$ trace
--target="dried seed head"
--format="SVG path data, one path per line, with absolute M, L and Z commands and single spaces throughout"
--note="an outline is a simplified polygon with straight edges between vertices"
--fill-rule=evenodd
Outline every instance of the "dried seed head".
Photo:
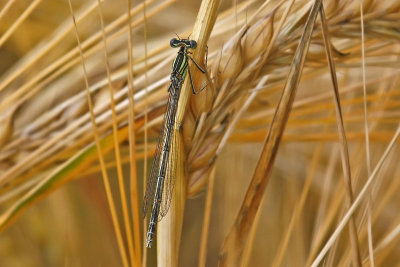
M 213 133 L 208 136 L 201 147 L 193 157 L 195 160 L 192 161 L 190 167 L 190 171 L 200 168 L 202 168 L 207 165 L 209 161 L 214 155 L 218 145 L 218 141 L 220 140 L 221 136 L 219 133 Z
M 272 17 L 268 17 L 260 20 L 249 28 L 244 39 L 243 45 L 244 47 L 244 56 L 246 61 L 249 61 L 253 59 L 261 53 L 268 46 L 272 36 L 273 28 Z
M 189 149 L 188 145 L 192 144 L 192 140 L 195 129 L 196 124 L 196 120 L 193 113 L 191 112 L 186 112 L 183 123 L 182 131 L 183 139 L 186 148 Z
M 189 198 L 193 198 L 194 197 L 203 189 L 206 184 L 208 180 L 210 170 L 211 170 L 210 166 L 206 167 L 208 168 L 204 168 L 194 171 L 196 172 L 191 173 L 190 178 L 188 185 L 187 197 Z
M 239 38 L 236 42 L 232 42 L 224 46 L 219 66 L 219 77 L 222 81 L 227 79 L 234 78 L 235 78 L 237 74 L 241 71 L 243 63 L 242 51 L 241 50 L 240 40 Z

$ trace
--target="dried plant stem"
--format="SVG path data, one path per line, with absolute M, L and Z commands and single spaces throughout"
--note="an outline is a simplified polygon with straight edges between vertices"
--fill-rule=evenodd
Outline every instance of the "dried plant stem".
M 309 255 L 305 263 L 305 266 L 309 266 L 311 264 L 312 258 L 317 253 L 317 249 L 322 241 L 322 239 L 325 235 L 325 231 L 327 223 L 333 221 L 335 215 L 338 208 L 339 201 L 331 202 L 331 206 L 328 206 L 329 204 L 329 195 L 330 189 L 333 183 L 334 166 L 336 166 L 338 158 L 338 149 L 334 148 L 330 157 L 328 165 L 325 172 L 325 180 L 323 186 L 322 193 L 321 191 L 322 198 L 319 204 L 317 216 L 312 236 Z
M 25 9 L 22 15 L 18 17 L 17 21 L 11 25 L 3 35 L 1 36 L 0 41 L 0 47 L 5 43 L 10 36 L 24 21 L 32 12 L 40 3 L 43 0 L 34 0 L 29 6 L 27 9 Z M 7 7 L 8 6 L 4 7 L 7 8 Z
M 322 243 L 322 239 L 325 238 L 327 233 L 332 226 L 332 222 L 334 221 L 335 213 L 336 215 L 341 203 L 339 200 L 343 199 L 343 191 L 338 191 L 340 192 L 332 193 L 338 201 L 333 202 L 328 208 L 326 205 L 321 205 L 321 209 L 329 210 L 329 214 L 326 216 L 325 223 L 313 232 L 318 233 L 312 242 L 311 248 L 311 252 L 309 254 L 306 264 L 308 266 L 310 265 L 312 260 L 317 252 L 316 250 L 320 245 Z M 384 94 L 386 97 L 386 99 L 389 98 L 389 94 L 384 93 L 382 88 L 379 94 L 383 96 Z M 359 160 L 355 160 L 355 162 L 361 162 L 358 164 L 356 163 L 355 166 L 363 164 L 361 158 Z M 386 203 L 388 199 L 380 199 L 380 203 Z M 328 254 L 331 255 L 327 260 L 333 260 L 334 258 L 332 253 Z M 377 123 L 371 124 L 371 130 L 375 128 Z M 388 197 L 392 194 L 389 190 L 385 196 Z M 328 196 L 328 190 L 325 190 L 324 196 Z M 374 104 L 377 106 L 383 106 L 377 102 Z M 378 207 L 376 210 L 376 214 L 380 214 Z M 363 156 L 357 152 L 353 154 Z M 326 185 L 326 189 L 330 187 L 329 185 Z M 398 188 L 395 184 L 393 188 Z M 356 179 L 359 175 L 355 175 Z M 341 218 L 343 214 L 339 215 Z M 317 225 L 321 225 L 318 222 Z M 362 148 L 359 149 L 361 152 Z M 320 219 L 317 221 L 321 221 Z
M 393 148 L 395 143 L 400 135 L 400 125 L 399 125 L 391 141 L 384 152 L 376 166 L 369 177 L 367 181 L 345 215 L 340 222 L 335 230 L 313 262 L 311 266 L 316 267 L 320 264 L 324 257 L 327 252 L 333 244 L 343 229 L 347 224 L 353 215 L 357 207 L 360 205 L 363 198 L 367 193 L 372 183 L 377 176 L 378 171 L 379 171 Z
M 214 190 L 215 170 L 215 165 L 212 169 L 209 177 L 207 190 L 206 195 L 205 207 L 203 219 L 203 225 L 201 239 L 200 243 L 199 258 L 199 262 L 198 267 L 202 267 L 206 266 L 207 252 L 207 245 L 209 229 L 209 225 L 211 214 L 212 206 L 212 202 Z
M 112 124 L 114 145 L 114 149 L 116 161 L 116 165 L 121 204 L 124 223 L 126 233 L 126 237 L 128 245 L 128 249 L 130 260 L 131 266 L 137 258 L 136 252 L 134 248 L 132 236 L 132 228 L 130 219 L 128 206 L 128 202 L 126 198 L 126 192 L 124 182 L 124 178 L 122 169 L 121 158 L 118 135 L 117 118 L 115 107 L 114 93 L 114 89 L 112 85 L 109 62 L 107 45 L 105 29 L 104 24 L 103 13 L 100 0 L 98 0 L 98 4 L 101 26 L 102 34 L 102 38 L 104 46 L 104 53 L 106 66 L 108 85 L 112 115 Z
M 249 264 L 251 259 L 251 254 L 253 250 L 254 243 L 259 223 L 260 223 L 260 219 L 264 206 L 265 200 L 261 202 L 260 207 L 257 211 L 255 218 L 254 217 L 254 222 L 251 228 L 249 233 L 249 237 L 245 246 L 242 259 L 241 266 L 245 267 L 250 265 Z
M 305 205 L 306 201 L 308 195 L 312 180 L 315 174 L 317 166 L 321 156 L 323 145 L 324 144 L 320 143 L 314 152 L 311 162 L 311 166 L 308 172 L 307 177 L 305 180 L 300 198 L 291 218 L 284 237 L 281 242 L 277 253 L 275 257 L 271 266 L 282 266 L 283 258 L 287 249 L 288 244 L 294 228 L 299 219 Z
M 57 30 L 57 34 L 50 39 L 45 41 L 45 45 L 42 44 L 33 51 L 36 51 L 27 58 L 28 59 L 23 60 L 22 64 L 19 64 L 17 68 L 6 77 L 0 84 L 0 91 L 1 91 L 14 80 L 47 53 L 52 49 L 54 49 L 59 42 L 64 38 L 65 38 L 67 34 L 74 30 L 73 22 L 72 24 L 69 20 L 67 23 L 60 26 Z M 89 5 L 82 8 L 80 12 L 79 10 L 76 15 L 76 22 L 77 24 L 90 14 L 97 6 L 97 2 L 94 2 Z M 7 5 L 12 2 L 13 1 L 8 1 Z
M 149 74 L 148 69 L 148 48 L 147 25 L 147 5 L 148 4 L 144 3 L 143 8 L 143 28 L 144 50 L 144 74 L 145 78 L 144 101 L 144 121 L 145 125 L 148 125 L 148 90 L 149 82 L 148 78 Z M 143 191 L 146 191 L 145 187 L 147 183 L 148 160 L 143 160 L 143 174 L 144 178 L 143 187 Z M 144 129 L 144 151 L 148 151 L 148 129 L 146 126 Z M 144 261 L 142 266 L 145 267 L 147 266 L 147 248 L 144 241 L 143 243 L 143 257 Z M 143 236 L 146 236 L 147 232 L 148 220 L 151 218 L 145 218 L 145 222 L 143 225 Z
M 8 1 L 7 1 L 5 5 L 0 12 L 0 19 L 2 19 L 2 17 L 6 14 L 9 9 L 16 1 L 17 0 L 10 0 Z
M 368 120 L 367 97 L 366 80 L 365 57 L 365 42 L 364 27 L 363 4 L 363 0 L 360 3 L 360 15 L 361 37 L 361 47 L 362 71 L 363 93 L 364 102 L 363 109 L 364 107 L 365 135 L 366 157 L 367 175 L 369 176 L 371 173 L 371 162 L 370 149 L 369 126 Z M 367 203 L 367 222 L 368 242 L 368 246 L 369 256 L 371 267 L 375 267 L 374 260 L 373 238 L 372 235 L 372 197 L 370 192 Z
M 99 159 L 102 171 L 102 175 L 105 187 L 107 198 L 109 205 L 114 228 L 116 235 L 119 249 L 124 267 L 129 266 L 125 248 L 122 237 L 115 208 L 115 206 L 111 191 L 108 174 L 104 163 L 104 158 L 101 149 L 100 141 L 95 119 L 91 97 L 90 93 L 89 88 L 88 78 L 82 49 L 79 37 L 76 23 L 71 2 L 71 0 L 68 0 L 72 18 L 73 18 L 75 28 L 75 32 L 81 59 L 84 75 L 85 84 L 91 120 L 93 128 L 93 131 Z
M 400 224 L 396 224 L 392 227 L 389 227 L 393 230 L 388 231 L 389 233 L 384 236 L 382 240 L 379 244 L 379 250 L 375 250 L 375 254 L 377 254 L 376 265 L 383 266 L 383 262 L 390 254 L 396 247 L 397 244 L 398 246 L 398 242 L 400 235 Z M 400 216 L 398 215 L 393 219 L 397 222 L 400 220 Z
M 353 196 L 349 156 L 348 147 L 344 126 L 343 117 L 341 108 L 339 92 L 337 79 L 336 74 L 335 65 L 333 59 L 327 24 L 324 11 L 322 4 L 319 12 L 320 12 L 323 36 L 325 48 L 327 55 L 328 62 L 330 70 L 331 77 L 333 84 L 335 104 L 335 108 L 337 120 L 337 124 L 341 146 L 340 145 L 341 150 L 342 166 L 344 175 L 346 191 L 348 200 L 350 206 L 353 202 Z M 354 216 L 349 223 L 350 236 L 351 244 L 353 251 L 353 262 L 354 266 L 362 266 L 357 230 Z
M 185 162 L 184 155 L 185 155 L 183 146 L 178 145 L 177 148 L 182 147 L 178 152 L 177 165 L 178 169 L 175 184 L 170 210 L 166 216 L 158 225 L 157 244 L 157 257 L 159 266 L 177 266 L 183 215 L 186 198 L 186 184 L 184 162 Z M 203 0 L 201 4 L 191 37 L 192 39 L 197 41 L 197 47 L 192 54 L 195 61 L 200 62 L 206 50 L 206 45 L 217 16 L 217 10 L 219 6 L 220 0 Z M 178 105 L 176 120 L 176 125 L 182 125 L 183 120 L 189 98 L 191 93 L 190 84 L 186 78 L 181 90 Z M 182 135 L 175 131 L 174 134 L 179 134 L 178 139 L 178 144 L 183 144 Z
M 4 101 L 0 103 L 0 111 L 18 99 L 22 99 L 26 98 L 25 94 L 31 95 L 36 92 L 31 92 L 30 88 L 58 69 L 63 69 L 64 71 L 79 63 L 79 52 L 77 49 L 73 49 L 48 66 L 37 74 L 25 84 L 19 88 L 10 96 Z M 90 37 L 90 38 L 82 42 L 82 48 L 84 52 L 84 56 L 87 57 L 102 49 L 101 42 L 99 45 L 99 40 L 101 40 L 101 32 L 98 32 Z M 126 16 L 122 16 L 106 27 L 106 33 L 113 33 L 106 38 L 109 43 L 127 31 L 127 27 L 122 27 L 118 31 L 113 32 L 117 27 L 122 25 L 127 18 Z M 164 2 L 150 12 L 149 11 L 148 17 L 153 16 L 177 0 L 170 0 L 165 2 Z M 0 85 L 0 91 L 2 91 L 10 82 L 16 78 L 20 71 L 18 71 L 9 77 L 5 78 Z M 142 23 L 142 18 L 131 22 L 132 27 L 136 27 Z M 137 14 L 142 9 L 141 5 L 130 10 L 132 14 Z M 43 85 L 36 89 L 38 90 L 47 84 L 42 84 Z M 153 1 L 155 0 L 148 0 Z
M 140 214 L 139 205 L 138 201 L 139 197 L 138 190 L 136 161 L 137 157 L 136 150 L 135 123 L 134 100 L 133 73 L 132 69 L 133 67 L 133 54 L 132 56 L 133 43 L 132 28 L 131 24 L 132 20 L 131 7 L 131 1 L 127 0 L 128 20 L 127 22 L 128 26 L 128 95 L 129 103 L 128 112 L 129 146 L 130 179 L 130 194 L 132 214 L 133 219 L 134 235 L 134 246 L 136 253 L 135 266 L 142 266 L 141 239 Z M 144 1 L 144 5 L 146 4 Z
M 220 259 L 219 266 L 233 266 L 242 259 L 243 245 L 246 241 L 253 221 L 267 184 L 268 180 L 284 129 L 286 125 L 298 86 L 305 60 L 307 50 L 311 41 L 311 36 L 316 18 L 322 2 L 321 0 L 316 0 L 312 9 L 306 23 L 303 34 L 293 60 L 286 83 L 283 90 L 282 95 L 268 133 L 260 158 L 258 162 L 252 179 L 241 208 L 233 226 L 225 239 L 223 247 L 220 253 Z
M 383 239 L 382 237 L 382 241 L 379 242 L 374 251 L 376 253 L 382 252 L 385 248 L 387 246 L 392 242 L 399 239 L 400 233 L 400 224 L 397 224 L 394 229 L 389 232 Z M 396 221 L 398 221 L 397 219 Z

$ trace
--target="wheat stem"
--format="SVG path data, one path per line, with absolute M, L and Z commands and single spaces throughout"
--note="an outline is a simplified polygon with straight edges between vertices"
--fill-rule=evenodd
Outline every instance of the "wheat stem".
M 349 221 L 354 213 L 356 209 L 360 204 L 364 196 L 367 192 L 372 182 L 376 179 L 377 173 L 380 169 L 394 146 L 395 143 L 400 135 L 400 124 L 391 141 L 387 147 L 381 158 L 369 177 L 367 181 L 349 209 L 332 234 L 313 262 L 311 266 L 316 267 L 320 263 L 327 252 L 343 229 Z
M 350 161 L 348 149 L 348 145 L 345 132 L 342 111 L 341 106 L 337 79 L 336 74 L 335 64 L 334 64 L 330 40 L 329 37 L 328 28 L 323 7 L 322 4 L 319 12 L 321 17 L 323 37 L 326 52 L 331 75 L 331 79 L 333 83 L 336 116 L 337 118 L 337 124 L 341 146 L 341 151 L 342 165 L 346 187 L 346 191 L 348 198 L 349 205 L 351 205 L 353 201 L 353 193 L 351 175 L 350 165 Z M 351 245 L 353 250 L 353 265 L 360 267 L 362 266 L 360 250 L 355 218 L 351 218 L 349 225 Z
M 123 264 L 125 267 L 129 266 L 125 248 L 122 237 L 115 208 L 115 206 L 112 195 L 108 176 L 107 171 L 105 167 L 104 160 L 101 148 L 99 135 L 97 129 L 94 112 L 93 111 L 93 106 L 89 89 L 88 75 L 86 70 L 84 58 L 82 49 L 78 33 L 77 26 L 74 15 L 71 1 L 69 0 L 69 5 L 75 28 L 75 32 L 81 59 L 84 76 L 86 90 L 90 114 L 93 130 L 96 145 L 99 159 L 102 171 L 102 175 L 105 187 L 107 198 L 109 204 L 114 228 L 116 235 L 120 253 Z
M 129 212 L 128 206 L 128 202 L 126 198 L 126 192 L 124 182 L 124 178 L 122 169 L 121 158 L 118 136 L 117 119 L 115 106 L 114 93 L 114 89 L 112 85 L 111 78 L 107 44 L 104 24 L 103 13 L 101 4 L 100 0 L 98 0 L 98 4 L 101 26 L 102 34 L 102 38 L 104 46 L 104 53 L 106 66 L 108 85 L 110 100 L 112 115 L 112 126 L 113 132 L 114 148 L 119 189 L 120 191 L 120 197 L 122 208 L 123 217 L 126 234 L 126 238 L 128 242 L 128 252 L 130 259 L 131 266 L 133 266 L 135 261 L 138 257 L 137 252 L 134 248 L 132 233 L 132 229 Z
M 311 36 L 316 18 L 322 2 L 317 0 L 313 6 L 305 26 L 304 31 L 295 55 L 293 61 L 284 89 L 273 120 L 270 127 L 262 152 L 241 208 L 233 226 L 225 239 L 220 255 L 219 266 L 229 266 L 233 265 L 241 259 L 243 251 L 243 243 L 245 243 L 248 237 L 248 232 L 253 221 L 267 184 L 268 180 L 281 138 L 288 119 L 289 114 L 300 79 L 305 60 L 307 50 L 311 41 Z
M 177 173 L 175 183 L 175 189 L 173 193 L 170 210 L 164 219 L 158 225 L 158 229 L 157 242 L 158 246 L 157 255 L 159 266 L 177 266 L 182 223 L 183 219 L 183 215 L 186 198 L 186 185 L 184 167 L 184 153 L 183 146 L 178 145 L 176 149 L 182 148 L 178 153 Z M 201 64 L 201 59 L 204 54 L 206 48 L 206 44 L 210 35 L 216 19 L 217 10 L 219 5 L 220 0 L 203 0 L 192 32 L 191 38 L 197 42 L 197 47 L 193 54 L 193 59 Z M 182 123 L 191 91 L 187 78 L 182 87 L 179 99 L 176 120 L 176 125 L 182 125 Z M 179 135 L 178 143 L 182 143 L 182 137 Z
M 207 188 L 205 205 L 202 231 L 200 243 L 199 257 L 199 261 L 198 266 L 201 267 L 205 267 L 206 265 L 207 253 L 207 245 L 209 230 L 209 225 L 211 214 L 212 206 L 212 202 L 214 190 L 215 172 L 215 166 L 211 171 L 210 177 L 208 182 L 208 186 Z
M 128 97 L 129 101 L 128 114 L 129 143 L 129 152 L 130 174 L 130 194 L 132 215 L 133 219 L 134 235 L 134 247 L 136 252 L 135 266 L 142 266 L 141 241 L 140 218 L 140 213 L 138 201 L 139 198 L 138 189 L 137 173 L 136 160 L 138 156 L 136 152 L 136 139 L 134 130 L 135 128 L 134 96 L 133 77 L 133 73 L 132 69 L 133 65 L 133 57 L 132 53 L 133 45 L 132 26 L 131 25 L 132 21 L 131 6 L 131 1 L 127 0 L 128 20 L 127 22 L 128 26 L 128 85 Z

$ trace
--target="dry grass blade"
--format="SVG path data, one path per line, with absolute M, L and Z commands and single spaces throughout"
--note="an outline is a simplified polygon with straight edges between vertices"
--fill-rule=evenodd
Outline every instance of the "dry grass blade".
M 21 16 L 19 16 L 18 20 L 14 23 L 12 25 L 7 31 L 7 32 L 2 35 L 0 39 L 0 47 L 2 46 L 14 31 L 15 31 L 17 27 L 21 25 L 23 22 L 40 3 L 43 0 L 34 0 L 24 12 Z M 5 8 L 6 11 L 7 7 L 7 5 Z
M 206 195 L 203 224 L 201 239 L 200 243 L 199 258 L 199 262 L 197 266 L 202 267 L 206 266 L 207 250 L 207 244 L 209 231 L 209 227 L 212 205 L 212 199 L 214 191 L 215 170 L 215 166 L 211 172 L 208 184 Z
M 323 4 L 320 9 L 320 13 L 321 17 L 323 38 L 329 66 L 331 78 L 333 84 L 335 108 L 337 120 L 337 124 L 341 146 L 341 153 L 342 165 L 346 187 L 349 206 L 353 204 L 353 193 L 351 177 L 350 163 L 347 140 L 345 132 L 342 111 L 341 106 L 337 79 L 336 74 L 335 65 L 333 59 L 332 51 L 328 31 Z M 353 264 L 360 267 L 362 266 L 361 259 L 359 244 L 356 225 L 354 217 L 349 222 L 350 236 L 353 252 Z
M 133 57 L 132 52 L 133 46 L 132 25 L 131 27 L 132 17 L 130 12 L 131 8 L 131 1 L 127 0 L 128 20 L 127 19 L 128 29 L 128 80 L 128 97 L 129 101 L 128 116 L 129 142 L 129 152 L 130 174 L 130 192 L 132 215 L 133 219 L 134 237 L 134 245 L 136 253 L 136 257 L 135 262 L 136 266 L 142 266 L 142 254 L 140 219 L 140 212 L 138 200 L 139 200 L 138 188 L 137 173 L 136 160 L 137 158 L 135 141 L 136 143 L 135 132 L 134 133 L 135 125 L 134 100 L 133 75 Z M 146 4 L 144 3 L 144 9 Z M 144 151 L 147 151 L 146 147 Z M 147 123 L 147 120 L 144 121 Z
M 138 259 L 137 252 L 134 248 L 133 240 L 132 229 L 129 212 L 126 192 L 124 182 L 124 178 L 122 168 L 121 157 L 118 136 L 117 118 L 115 106 L 114 89 L 112 85 L 110 70 L 110 65 L 109 60 L 107 43 L 104 22 L 103 16 L 103 12 L 100 0 L 98 0 L 98 7 L 101 25 L 102 34 L 102 38 L 104 46 L 104 53 L 107 76 L 108 85 L 110 100 L 112 115 L 112 123 L 114 146 L 115 157 L 116 161 L 116 165 L 120 195 L 123 217 L 123 218 L 128 246 L 128 251 L 131 265 L 138 264 L 136 261 Z
M 149 58 L 148 51 L 148 47 L 147 24 L 147 5 L 148 4 L 144 3 L 143 10 L 143 16 L 144 20 L 143 27 L 144 54 L 144 61 L 145 81 L 144 114 L 144 122 L 146 126 L 148 123 L 148 91 L 149 81 L 148 77 L 149 75 L 148 56 Z M 145 186 L 147 182 L 148 165 L 147 160 L 144 160 L 143 169 L 143 173 L 144 181 L 143 186 L 143 191 L 146 190 Z M 144 141 L 144 151 L 148 151 L 148 130 L 145 126 L 143 137 Z M 147 266 L 147 248 L 145 242 L 143 242 L 143 259 L 142 266 L 145 267 Z M 147 232 L 147 226 L 149 222 L 149 218 L 145 218 L 144 223 L 143 232 L 143 236 L 146 236 Z
M 0 14 L 0 19 L 6 14 L 10 7 L 14 4 L 16 0 L 9 0 L 11 1 L 7 1 L 7 2 L 3 8 L 1 9 Z
M 80 54 L 84 76 L 85 85 L 90 114 L 94 135 L 96 145 L 101 168 L 108 201 L 113 222 L 113 224 L 117 239 L 122 261 L 125 267 L 129 266 L 125 248 L 122 237 L 121 231 L 118 220 L 116 212 L 115 205 L 110 188 L 110 184 L 101 148 L 99 135 L 96 123 L 89 87 L 88 77 L 81 45 L 78 33 L 77 25 L 75 19 L 71 1 L 69 0 L 69 5 L 75 28 L 75 32 Z
M 394 229 L 389 232 L 382 240 L 376 247 L 374 251 L 374 253 L 378 253 L 383 251 L 385 248 L 385 247 L 399 239 L 400 235 L 400 224 L 398 224 Z
M 400 125 L 396 131 L 391 141 L 381 157 L 379 161 L 369 177 L 367 181 L 349 209 L 343 218 L 340 222 L 335 230 L 313 262 L 311 266 L 314 267 L 318 266 L 327 252 L 333 244 L 337 238 L 340 233 L 349 221 L 357 208 L 361 203 L 364 197 L 367 193 L 372 183 L 376 177 L 378 172 L 384 163 L 393 148 L 395 143 L 400 135 Z
M 366 159 L 367 173 L 368 177 L 371 173 L 371 162 L 370 149 L 369 126 L 368 120 L 367 97 L 366 81 L 365 52 L 365 42 L 364 25 L 363 4 L 363 0 L 360 3 L 360 15 L 361 37 L 361 46 L 362 68 L 363 94 L 364 102 L 364 110 L 365 132 Z M 375 267 L 373 242 L 372 227 L 372 197 L 370 193 L 367 205 L 367 217 L 368 223 L 367 221 L 368 233 L 368 248 L 369 256 L 371 267 Z
M 225 240 L 220 255 L 219 266 L 231 266 L 240 261 L 243 250 L 243 245 L 248 237 L 249 231 L 260 204 L 268 180 L 284 129 L 286 125 L 300 79 L 305 60 L 316 18 L 323 1 L 316 0 L 312 8 L 310 14 L 305 25 L 303 34 L 301 38 L 293 60 L 283 92 L 272 122 L 259 160 L 252 179 L 241 208 L 233 226 Z
M 260 222 L 260 218 L 263 210 L 263 203 L 265 202 L 261 202 L 260 207 L 257 212 L 255 217 L 254 222 L 249 233 L 249 237 L 245 246 L 243 253 L 242 259 L 241 266 L 249 266 L 249 262 L 251 261 L 251 253 L 252 253 L 255 241 L 256 235 L 257 230 Z
M 15 165 L 7 170 L 5 173 L 0 176 L 0 185 L 4 183 L 25 171 L 30 167 L 40 161 L 48 153 L 55 148 L 57 143 L 64 138 L 69 135 L 86 120 L 89 121 L 89 117 L 87 113 L 85 118 L 81 118 L 76 120 L 71 123 L 70 127 L 67 128 L 55 138 L 50 139 L 46 143 Z M 25 96 L 17 102 L 23 102 L 34 94 L 36 89 L 39 90 L 40 86 L 28 93 L 26 92 L 31 86 L 50 73 L 58 66 L 63 65 L 62 69 L 67 69 L 72 65 L 80 63 L 79 50 L 76 48 L 71 51 L 55 62 L 51 64 L 32 79 L 21 87 L 17 91 L 0 103 L 0 106 L 6 107 L 12 99 L 20 97 L 23 95 Z M 92 44 L 97 40 L 101 40 L 101 31 L 82 43 L 82 49 L 85 44 L 86 48 Z M 122 18 L 106 28 L 106 32 L 110 31 L 121 23 L 122 23 L 124 18 Z M 85 55 L 86 56 L 92 53 L 98 49 L 103 48 L 101 43 L 90 48 Z M 165 2 L 159 7 L 154 10 L 150 15 L 155 15 L 159 10 L 166 7 L 169 2 Z M 109 37 L 107 40 L 111 40 L 120 34 L 120 32 L 124 32 L 126 30 L 123 28 Z M 133 9 L 131 12 L 134 13 L 140 11 L 140 6 Z M 75 53 L 77 54 L 75 59 L 66 63 Z M 132 25 L 139 25 L 138 21 L 134 21 Z M 96 90 L 91 88 L 91 92 Z M 60 74 L 56 72 L 57 75 Z
M 34 86 L 39 83 L 43 87 L 58 77 L 62 73 L 79 63 L 79 51 L 75 48 L 62 56 L 42 70 L 10 96 L 2 102 L 0 104 L 0 110 L 4 109 L 18 99 L 30 97 L 40 89 Z M 93 35 L 82 43 L 82 47 L 85 57 L 87 57 L 102 49 L 101 40 L 102 33 L 100 31 Z M 126 26 L 118 30 L 128 17 L 125 15 L 116 20 L 106 28 L 106 33 L 114 32 L 106 38 L 109 41 L 113 41 L 129 29 Z M 54 37 L 46 48 L 37 52 L 29 59 L 28 66 L 40 58 L 43 53 L 48 53 L 49 50 L 65 35 L 61 34 Z M 5 78 L 0 85 L 0 92 L 10 83 L 24 71 L 26 70 L 25 67 L 20 68 Z M 155 16 L 160 10 L 164 9 L 173 3 L 176 0 L 168 0 L 170 1 L 163 2 L 156 8 L 149 13 L 148 16 Z M 143 4 L 142 4 L 130 10 L 132 14 L 136 14 L 143 8 Z M 142 20 L 140 19 L 132 22 L 132 27 L 136 27 L 141 24 Z M 87 9 L 83 11 L 82 17 L 92 10 L 90 5 Z M 148 0 L 149 3 L 155 0 Z M 67 26 L 67 29 L 74 29 Z M 35 90 L 30 90 L 33 86 Z
M 281 266 L 286 251 L 294 228 L 299 222 L 299 218 L 304 208 L 306 201 L 307 196 L 308 198 L 310 188 L 311 186 L 312 180 L 315 174 L 317 164 L 320 159 L 322 151 L 322 143 L 316 149 L 313 155 L 311 162 L 311 167 L 308 174 L 303 187 L 299 202 L 294 211 L 287 228 L 287 232 L 284 237 L 280 243 L 279 249 L 271 266 Z
M 60 42 L 68 33 L 73 31 L 73 23 L 69 20 L 59 27 L 57 33 L 50 38 L 46 39 L 45 45 L 39 46 L 28 56 L 16 67 L 11 72 L 7 74 L 6 78 L 3 79 L 0 84 L 0 91 L 4 90 L 5 87 L 13 81 L 25 71 L 34 64 L 38 61 L 44 56 Z M 80 11 L 76 12 L 76 19 L 77 25 L 97 7 L 97 2 L 94 2 L 88 6 L 84 6 Z M 7 2 L 11 4 L 11 1 Z

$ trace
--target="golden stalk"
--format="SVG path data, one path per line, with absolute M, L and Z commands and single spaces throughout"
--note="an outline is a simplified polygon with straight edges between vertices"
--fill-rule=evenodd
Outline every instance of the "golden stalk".
M 130 187 L 131 209 L 133 219 L 134 237 L 134 246 L 136 253 L 136 257 L 134 263 L 135 266 L 141 266 L 142 264 L 141 240 L 140 215 L 140 211 L 138 201 L 139 197 L 138 190 L 137 169 L 136 164 L 136 160 L 138 156 L 136 152 L 136 139 L 134 130 L 135 128 L 135 122 L 134 101 L 133 97 L 134 93 L 133 82 L 133 74 L 132 70 L 133 64 L 133 57 L 132 53 L 133 45 L 132 28 L 131 24 L 132 20 L 132 16 L 130 12 L 128 12 L 128 18 L 127 22 L 128 26 L 128 85 L 128 96 L 129 102 L 128 117 L 129 145 L 129 152 L 130 174 Z M 131 1 L 127 0 L 127 10 L 131 10 Z M 144 3 L 144 9 L 146 4 Z M 145 119 L 145 123 L 147 122 Z
M 207 245 L 209 230 L 209 226 L 211 213 L 212 201 L 212 196 L 214 192 L 215 168 L 213 168 L 211 172 L 209 180 L 207 189 L 205 206 L 202 232 L 200 244 L 199 256 L 199 260 L 198 267 L 202 267 L 206 266 L 207 250 Z
M 349 205 L 352 205 L 354 197 L 353 196 L 352 182 L 350 168 L 350 161 L 348 149 L 348 144 L 345 132 L 342 111 L 340 100 L 338 84 L 336 73 L 335 64 L 333 58 L 330 40 L 328 33 L 328 29 L 324 10 L 322 4 L 319 11 L 320 14 L 322 27 L 323 38 L 327 57 L 330 71 L 331 78 L 333 85 L 334 90 L 335 108 L 337 120 L 337 124 L 341 146 L 340 147 L 341 157 L 342 161 L 342 165 L 346 187 L 346 192 L 348 199 Z M 350 237 L 353 254 L 353 263 L 355 266 L 362 267 L 358 236 L 357 231 L 356 225 L 354 217 L 349 222 Z
M 179 145 L 174 149 L 179 149 L 177 161 L 177 174 L 175 178 L 175 184 L 171 202 L 171 206 L 168 213 L 162 221 L 158 225 L 157 244 L 157 257 L 159 266 L 178 266 L 179 249 L 184 210 L 186 198 L 186 175 L 185 171 L 184 147 Z M 206 44 L 213 28 L 217 16 L 217 12 L 220 0 L 203 0 L 191 35 L 191 38 L 197 42 L 197 47 L 193 54 L 193 59 L 200 64 L 202 64 L 202 57 L 206 49 Z M 176 125 L 182 125 L 184 118 L 191 91 L 187 78 L 182 87 L 179 99 L 176 117 Z M 175 130 L 173 135 L 179 135 L 172 137 L 177 139 L 178 145 L 183 143 L 181 134 Z
M 287 81 L 283 90 L 282 95 L 272 122 L 259 160 L 241 208 L 233 226 L 225 239 L 220 255 L 220 259 L 219 266 L 231 266 L 242 259 L 243 245 L 247 240 L 249 231 L 260 204 L 276 155 L 283 132 L 286 125 L 300 79 L 311 37 L 317 15 L 322 5 L 322 1 L 317 0 L 313 6 L 304 28 L 304 31 L 292 63 L 289 73 Z
M 121 231 L 116 213 L 115 206 L 110 188 L 110 183 L 106 168 L 105 167 L 104 160 L 100 144 L 99 136 L 96 123 L 95 116 L 93 109 L 93 104 L 91 98 L 89 87 L 88 76 L 86 69 L 84 58 L 80 41 L 77 27 L 72 6 L 71 1 L 69 0 L 69 5 L 71 13 L 74 23 L 75 31 L 81 58 L 82 66 L 84 74 L 85 86 L 87 95 L 88 103 L 92 125 L 97 149 L 102 172 L 103 179 L 107 195 L 107 199 L 109 204 L 110 210 L 112 216 L 113 224 L 117 239 L 122 261 L 125 267 L 129 266 L 127 257 L 125 247 L 122 240 Z M 114 136 L 115 141 L 119 139 L 117 138 L 116 140 Z
M 121 157 L 118 136 L 117 119 L 115 107 L 114 93 L 114 89 L 112 85 L 109 60 L 108 49 L 105 32 L 105 29 L 103 16 L 103 12 L 100 0 L 98 0 L 98 6 L 100 18 L 102 34 L 102 38 L 104 46 L 104 52 L 106 67 L 108 86 L 110 97 L 111 108 L 112 114 L 112 124 L 115 155 L 119 189 L 120 191 L 120 196 L 121 204 L 123 212 L 123 217 L 126 234 L 126 239 L 128 243 L 128 251 L 130 262 L 130 264 L 132 267 L 138 258 L 137 252 L 134 248 L 132 232 L 132 228 L 130 219 L 130 215 L 128 209 L 128 205 L 127 196 L 124 183 L 124 179 L 122 170 Z

